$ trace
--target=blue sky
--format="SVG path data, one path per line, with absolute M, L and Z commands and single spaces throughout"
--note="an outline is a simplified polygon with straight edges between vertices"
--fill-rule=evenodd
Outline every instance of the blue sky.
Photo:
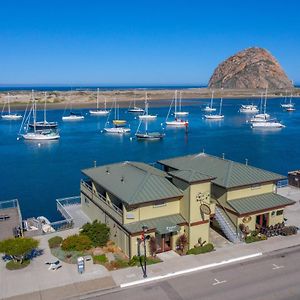
M 1 3 L 0 34 L 0 84 L 98 84 L 102 85 L 135 84 L 147 85 L 156 84 L 206 84 L 218 63 L 241 49 L 253 46 L 260 46 L 266 48 L 278 59 L 290 78 L 296 82 L 300 83 L 300 28 L 299 13 L 300 5 L 295 1 L 204 1 L 144 1 L 67 1 L 29 1 L 3 1 Z

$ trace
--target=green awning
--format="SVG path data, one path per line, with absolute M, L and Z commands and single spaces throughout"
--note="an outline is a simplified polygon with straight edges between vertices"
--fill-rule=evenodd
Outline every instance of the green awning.
M 158 225 L 156 229 L 156 232 L 160 234 L 166 234 L 174 232 L 176 232 L 180 231 L 180 226 L 179 226 L 175 224 L 170 224 L 164 225 L 160 224 L 162 225 Z
M 227 202 L 234 211 L 241 215 L 246 214 L 262 211 L 270 210 L 274 208 L 287 206 L 295 203 L 294 201 L 275 193 L 268 193 L 254 196 L 241 198 L 234 200 L 228 200 Z

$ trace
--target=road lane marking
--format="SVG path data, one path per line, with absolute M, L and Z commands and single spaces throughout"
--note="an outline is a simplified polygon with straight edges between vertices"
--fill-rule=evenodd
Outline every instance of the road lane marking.
M 220 281 L 216 278 L 213 280 L 215 281 L 212 285 L 214 286 L 220 284 L 228 282 L 226 280 Z
M 120 288 L 123 288 L 133 286 L 150 282 L 164 279 L 176 276 L 190 273 L 215 267 L 218 267 L 224 265 L 249 259 L 258 257 L 263 255 L 264 254 L 260 252 L 248 255 L 230 259 L 215 263 L 213 263 L 184 270 L 182 270 L 166 274 L 153 277 L 149 277 L 145 279 L 140 279 L 140 280 L 123 283 L 120 284 Z
M 273 266 L 272 270 L 273 269 L 274 270 L 284 268 L 284 266 L 279 266 L 275 264 L 272 264 Z

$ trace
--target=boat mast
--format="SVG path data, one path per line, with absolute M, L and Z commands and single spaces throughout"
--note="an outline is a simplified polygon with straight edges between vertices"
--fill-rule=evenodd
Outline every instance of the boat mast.
M 221 117 L 222 109 L 222 105 L 223 99 L 221 96 L 220 103 L 220 109 L 219 114 Z
M 44 106 L 44 123 L 48 122 L 46 120 L 46 94 L 48 93 L 44 92 L 45 101 Z
M 180 91 L 180 95 L 179 106 L 179 110 L 181 113 L 182 107 L 182 91 Z
M 267 98 L 268 88 L 266 88 L 265 98 L 264 105 L 264 114 L 266 114 L 266 110 Z
M 147 95 L 147 91 L 145 94 L 145 115 L 148 115 L 148 108 Z
M 34 90 L 32 90 L 32 94 L 33 108 L 33 119 L 34 131 L 36 134 L 36 102 L 34 96 Z
M 175 115 L 176 117 L 177 109 L 177 90 L 175 90 Z
M 213 101 L 214 95 L 214 91 L 212 90 L 211 100 L 210 107 L 211 109 L 213 106 Z
M 10 103 L 10 93 L 7 94 L 8 110 L 8 114 L 10 115 L 11 114 Z
M 99 88 L 97 88 L 97 101 L 96 99 L 97 102 L 96 107 L 98 111 L 99 104 L 98 106 L 99 98 Z

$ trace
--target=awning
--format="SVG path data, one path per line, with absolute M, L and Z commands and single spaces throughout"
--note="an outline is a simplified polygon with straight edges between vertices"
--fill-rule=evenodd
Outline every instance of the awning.
M 176 232 L 180 231 L 180 226 L 179 226 L 175 224 L 169 224 L 167 225 L 161 225 L 157 226 L 156 231 L 157 233 L 162 234 L 166 234 L 174 232 Z

